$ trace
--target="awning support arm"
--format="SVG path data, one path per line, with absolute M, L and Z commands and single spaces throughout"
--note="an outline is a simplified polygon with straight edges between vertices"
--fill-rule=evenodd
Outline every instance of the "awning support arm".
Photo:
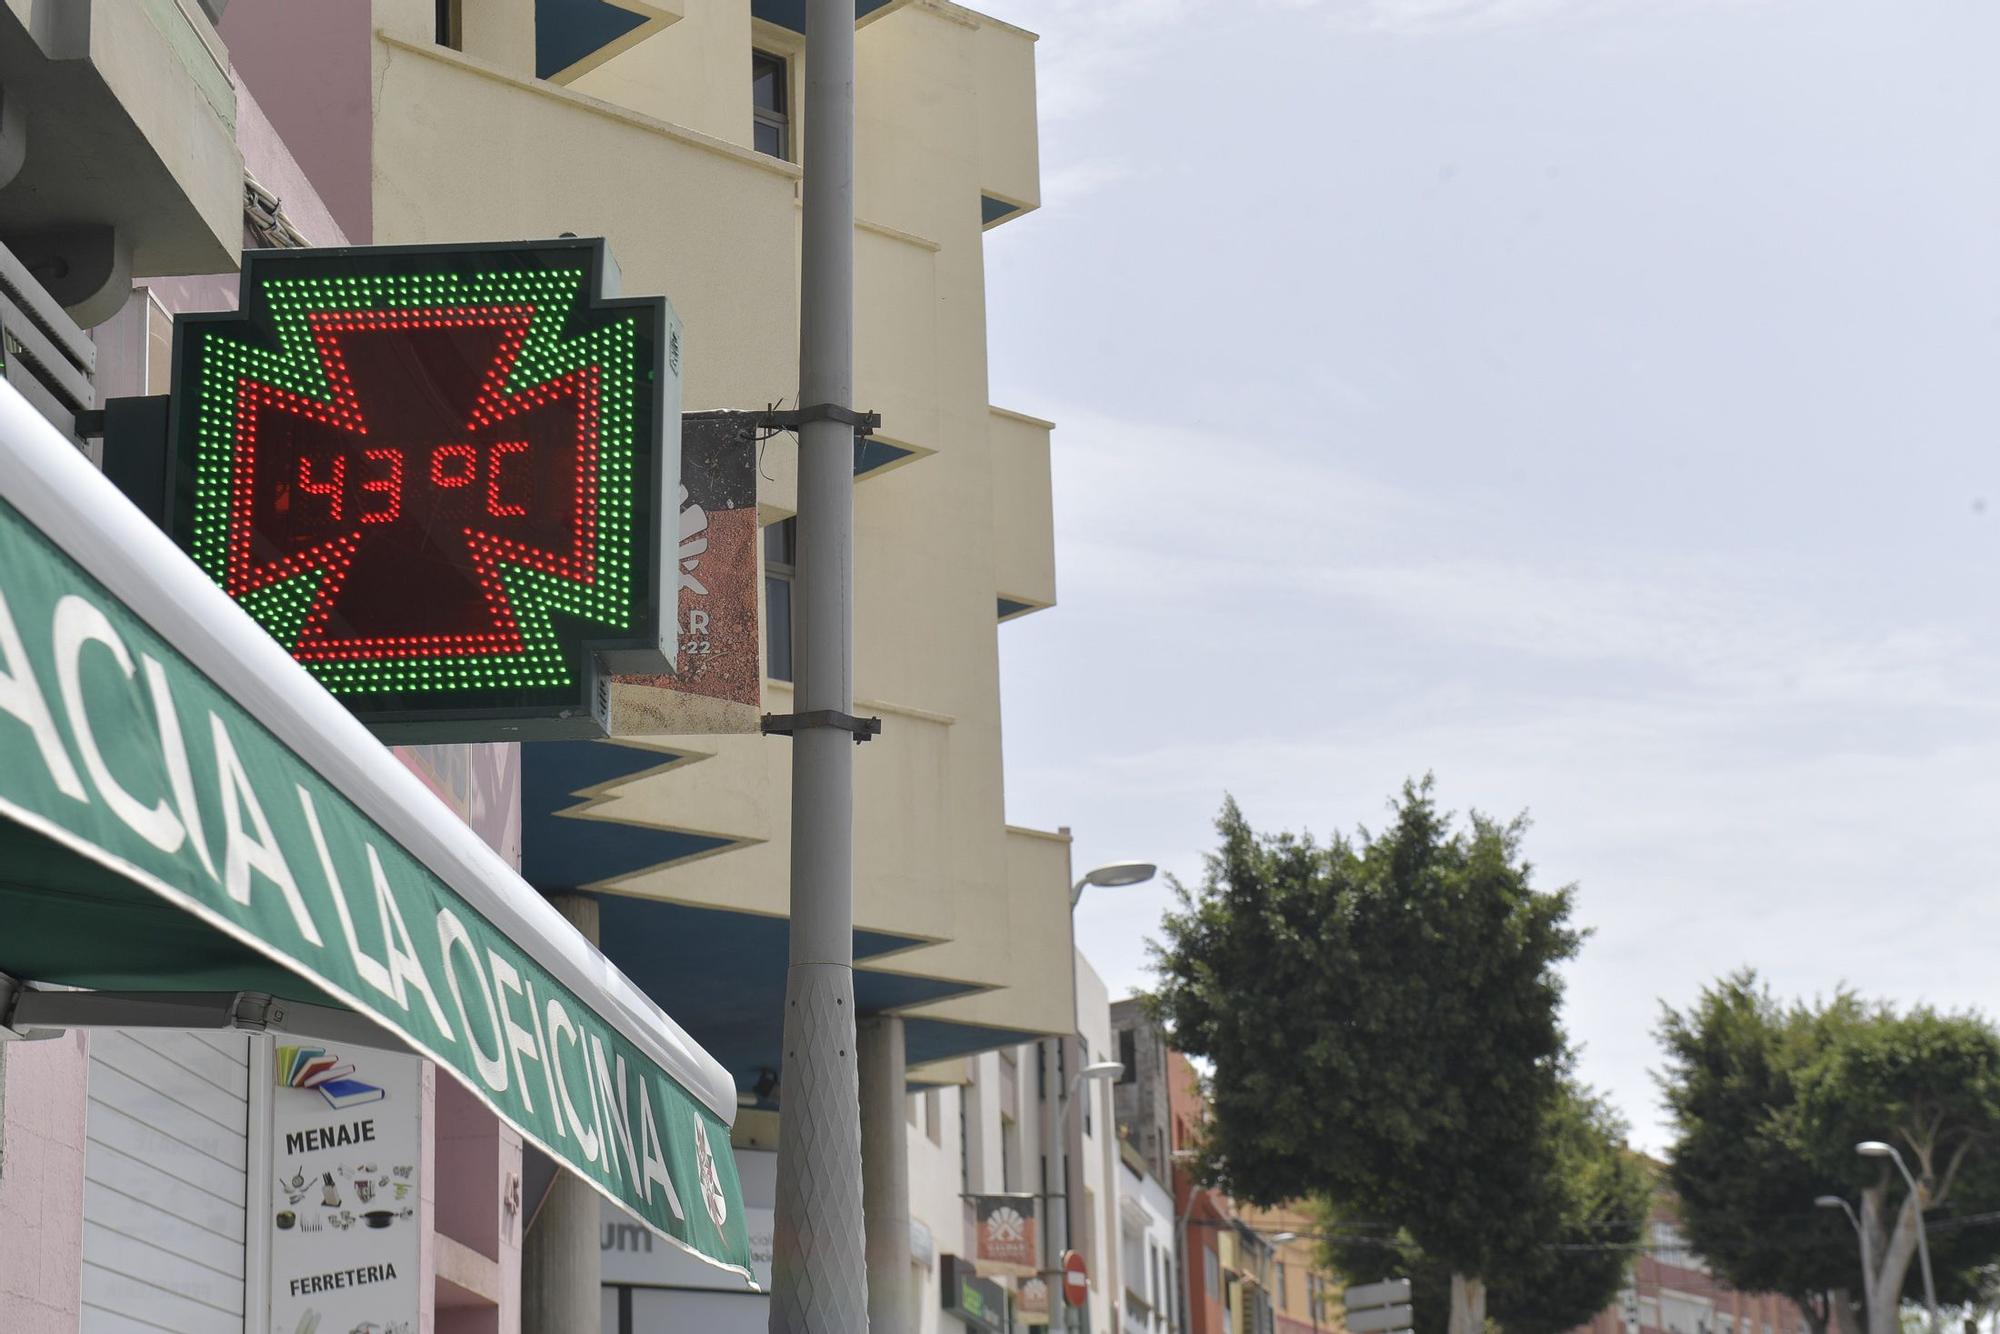
M 244 991 L 233 992 L 44 990 L 28 988 L 15 979 L 0 974 L 0 1040 L 51 1037 L 66 1030 L 98 1028 L 281 1032 L 402 1051 L 404 1043 L 379 1026 L 353 1011 L 274 998 L 267 993 Z

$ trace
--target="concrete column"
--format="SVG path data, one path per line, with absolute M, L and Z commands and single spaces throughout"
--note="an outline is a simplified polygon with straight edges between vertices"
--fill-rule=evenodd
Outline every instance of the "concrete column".
M 601 1325 L 600 1196 L 565 1168 L 559 1166 L 546 1198 L 523 1237 L 521 1263 L 521 1334 L 572 1334 L 597 1330 Z M 599 907 L 596 900 L 579 895 L 555 895 L 550 901 L 593 945 L 599 941 Z
M 869 1334 L 912 1334 L 916 1328 L 916 1307 L 911 1256 L 904 1022 L 900 1016 L 888 1015 L 863 1020 L 858 1033 L 863 1200 L 868 1302 Z

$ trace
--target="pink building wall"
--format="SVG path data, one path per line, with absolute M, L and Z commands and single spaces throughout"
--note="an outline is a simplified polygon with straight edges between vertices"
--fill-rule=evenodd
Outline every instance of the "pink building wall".
M 84 1180 L 84 1111 L 87 1093 L 88 1048 L 86 1035 L 77 1031 L 54 1039 L 8 1043 L 0 1053 L 0 1221 L 0 1329 L 12 1334 L 74 1334 L 80 1322 L 82 1221 Z
M 228 6 L 220 29 L 234 67 L 350 242 L 366 245 L 372 238 L 372 3 L 368 0 L 248 0 Z

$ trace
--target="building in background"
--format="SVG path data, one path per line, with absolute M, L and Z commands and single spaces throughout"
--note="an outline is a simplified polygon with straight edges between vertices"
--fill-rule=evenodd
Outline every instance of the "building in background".
M 1122 1137 L 1119 1144 L 1121 1159 L 1119 1199 L 1120 1249 L 1124 1334 L 1173 1334 L 1180 1329 L 1179 1249 L 1176 1243 L 1176 1215 L 1173 1198 L 1167 1186 L 1151 1172 L 1146 1159 Z
M 1345 1282 L 1320 1264 L 1316 1237 L 1320 1224 L 1309 1212 L 1295 1204 L 1268 1209 L 1240 1206 L 1240 1219 L 1269 1242 L 1273 1249 L 1268 1295 L 1276 1334 L 1321 1334 L 1342 1329 L 1340 1295 Z M 1356 1277 L 1355 1282 L 1373 1281 L 1368 1277 Z
M 1337 1330 L 1339 1279 L 1319 1265 L 1311 1216 L 1298 1206 L 1261 1210 L 1241 1206 L 1221 1192 L 1198 1184 L 1189 1164 L 1208 1112 L 1198 1073 L 1186 1057 L 1169 1046 L 1165 1034 L 1135 998 L 1111 1006 L 1115 1043 L 1126 1068 L 1116 1090 L 1120 1137 L 1132 1175 L 1170 1187 L 1178 1280 L 1172 1325 L 1191 1334 L 1262 1334 L 1266 1331 Z
M 1809 1326 L 1802 1312 L 1790 1301 L 1772 1294 L 1743 1294 L 1724 1284 L 1689 1246 L 1678 1222 L 1678 1199 L 1658 1176 L 1665 1168 L 1649 1163 L 1657 1178 L 1649 1213 L 1644 1248 L 1637 1254 L 1620 1299 L 1575 1333 L 1587 1334 L 1807 1334 Z

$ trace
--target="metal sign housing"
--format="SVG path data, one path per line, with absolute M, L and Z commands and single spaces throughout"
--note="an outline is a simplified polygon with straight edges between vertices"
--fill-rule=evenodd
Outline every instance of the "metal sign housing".
M 678 573 L 674 541 L 662 529 L 678 522 L 681 329 L 665 298 L 617 298 L 615 270 L 602 239 L 247 252 L 238 311 L 176 317 L 168 520 L 177 542 L 311 673 L 381 735 L 405 742 L 601 735 L 601 676 L 674 670 Z

